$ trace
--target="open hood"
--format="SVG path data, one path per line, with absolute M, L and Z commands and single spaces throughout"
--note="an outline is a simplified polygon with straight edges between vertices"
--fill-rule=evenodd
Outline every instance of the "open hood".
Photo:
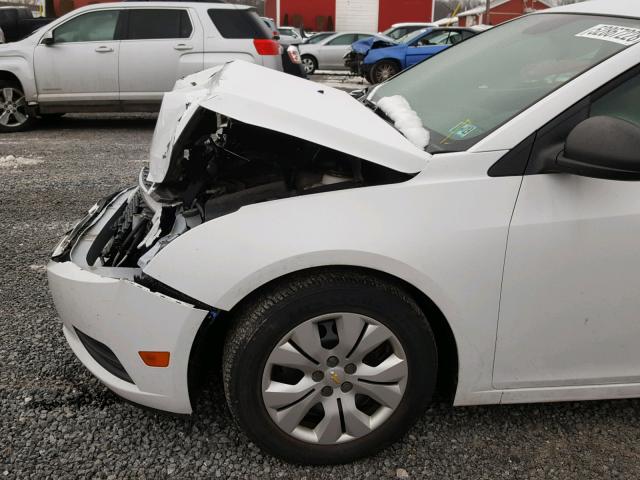
M 386 121 L 345 92 L 246 62 L 235 61 L 222 67 L 213 68 L 190 76 L 177 82 L 174 90 L 165 95 L 152 142 L 148 181 L 155 183 L 162 183 L 172 167 L 182 156 L 180 137 L 196 112 L 202 108 L 245 123 L 297 137 L 403 173 L 418 173 L 432 156 L 414 145 Z

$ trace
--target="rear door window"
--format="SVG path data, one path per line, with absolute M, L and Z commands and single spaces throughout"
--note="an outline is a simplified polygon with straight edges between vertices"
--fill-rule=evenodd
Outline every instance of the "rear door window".
M 336 46 L 346 45 L 350 45 L 356 41 L 356 35 L 354 34 L 345 34 L 343 35 L 338 36 L 328 42 L 327 41 L 327 45 Z
M 216 28 L 224 38 L 231 39 L 267 39 L 272 38 L 272 33 L 262 21 L 254 10 L 226 9 L 209 9 L 208 14 Z
M 176 9 L 133 9 L 128 11 L 129 16 L 126 39 L 134 39 L 138 40 L 147 39 L 173 39 L 190 38 L 193 28 L 189 16 L 186 10 Z

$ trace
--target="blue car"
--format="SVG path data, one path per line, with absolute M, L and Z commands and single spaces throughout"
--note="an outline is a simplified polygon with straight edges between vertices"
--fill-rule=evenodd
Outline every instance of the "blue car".
M 428 58 L 451 46 L 459 43 L 483 31 L 486 27 L 475 26 L 466 28 L 450 27 L 441 27 L 427 28 L 410 33 L 397 40 L 378 35 L 352 44 L 352 50 L 345 58 L 345 64 L 353 73 L 364 76 L 371 83 L 379 83 L 385 81 L 399 72 Z

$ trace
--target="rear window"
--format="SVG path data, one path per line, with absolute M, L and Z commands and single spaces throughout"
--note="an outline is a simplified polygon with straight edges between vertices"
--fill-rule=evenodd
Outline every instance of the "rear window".
M 129 17 L 127 33 L 126 39 L 157 39 L 190 38 L 193 29 L 188 14 L 185 10 L 171 9 L 142 9 L 140 10 L 129 10 Z
M 254 10 L 218 9 L 209 9 L 208 13 L 213 23 L 223 37 L 230 39 L 265 39 L 272 38 L 272 34 Z

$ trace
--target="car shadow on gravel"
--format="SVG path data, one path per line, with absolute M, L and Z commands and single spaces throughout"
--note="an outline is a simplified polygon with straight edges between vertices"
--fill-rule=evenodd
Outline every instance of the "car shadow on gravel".
M 39 130 L 63 130 L 67 129 L 98 130 L 113 130 L 117 129 L 140 130 L 154 129 L 157 119 L 157 114 L 153 113 L 144 113 L 128 114 L 118 113 L 110 114 L 106 113 L 104 114 L 68 114 L 59 118 L 41 119 L 38 123 L 36 128 Z

